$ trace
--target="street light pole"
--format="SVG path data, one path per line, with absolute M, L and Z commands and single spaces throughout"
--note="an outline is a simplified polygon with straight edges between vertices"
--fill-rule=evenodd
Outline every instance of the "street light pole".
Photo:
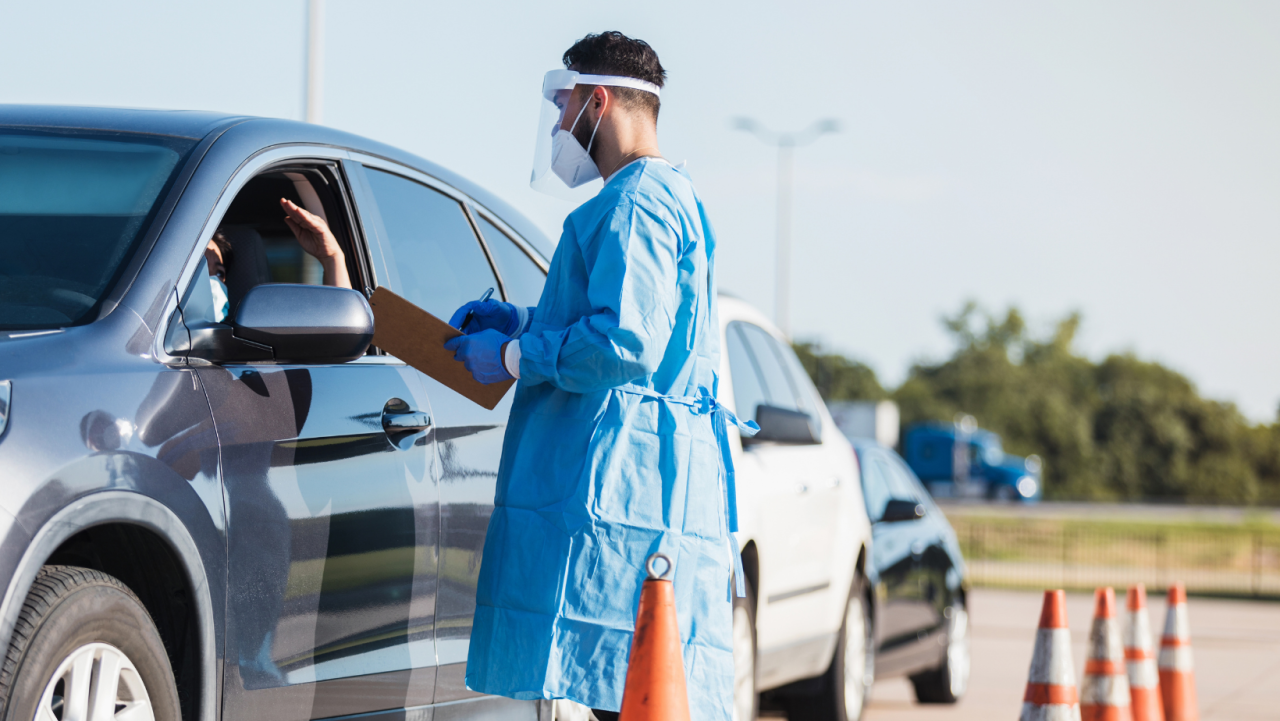
M 768 130 L 755 120 L 748 118 L 738 118 L 733 121 L 733 128 L 750 132 L 766 144 L 776 146 L 778 151 L 777 170 L 777 230 L 775 272 L 775 322 L 785 336 L 790 337 L 790 277 L 793 181 L 794 177 L 794 151 L 796 147 L 808 144 L 824 133 L 839 132 L 839 122 L 833 119 L 826 119 L 815 123 L 805 130 L 797 133 L 776 133 Z
M 305 94 L 305 122 L 318 124 L 321 122 L 323 101 L 323 0 L 308 0 L 307 9 L 307 32 Z
M 790 291 L 791 219 L 794 161 L 794 145 L 787 142 L 778 142 L 777 228 L 775 282 L 775 321 L 783 334 L 790 338 L 790 329 L 789 325 L 790 313 L 789 302 Z

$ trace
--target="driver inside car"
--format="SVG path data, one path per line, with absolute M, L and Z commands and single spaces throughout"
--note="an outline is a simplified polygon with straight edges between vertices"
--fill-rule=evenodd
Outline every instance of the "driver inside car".
M 323 269 L 323 285 L 352 289 L 343 250 L 324 219 L 310 212 L 287 199 L 281 197 L 280 204 L 285 213 L 284 221 L 294 236 L 302 250 L 320 262 Z M 232 245 L 219 227 L 206 247 L 205 254 L 215 309 L 215 320 L 222 323 L 230 313 L 230 304 L 226 281 L 226 269 L 233 261 Z

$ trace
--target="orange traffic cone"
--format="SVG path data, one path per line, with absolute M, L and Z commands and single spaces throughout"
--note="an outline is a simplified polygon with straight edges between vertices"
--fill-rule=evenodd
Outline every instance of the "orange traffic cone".
M 1124 626 L 1125 642 L 1125 652 L 1133 721 L 1164 721 L 1164 713 L 1146 603 L 1145 587 L 1141 584 L 1128 588 L 1126 607 L 1126 622 Z
M 1067 623 L 1064 590 L 1051 590 L 1045 594 L 1020 721 L 1079 721 L 1080 713 L 1073 669 L 1070 634 Z
M 1129 690 L 1114 592 L 1110 586 L 1095 590 L 1095 611 L 1090 633 L 1085 668 L 1081 684 L 1081 714 L 1083 721 L 1132 721 Z
M 1185 587 L 1180 583 L 1169 588 L 1167 600 L 1167 617 L 1159 655 L 1159 679 L 1166 721 L 1198 721 L 1198 707 L 1194 679 L 1193 659 L 1191 649 Z
M 646 564 L 648 576 L 642 588 L 630 655 L 619 721 L 691 721 L 672 581 L 666 579 L 674 568 L 671 560 L 663 554 L 652 554 Z M 666 569 L 661 575 L 655 572 L 654 561 L 665 561 Z

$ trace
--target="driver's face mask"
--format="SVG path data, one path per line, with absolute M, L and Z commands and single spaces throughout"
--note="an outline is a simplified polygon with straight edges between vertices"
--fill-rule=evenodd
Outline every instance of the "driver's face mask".
M 210 275 L 209 278 L 213 300 L 214 312 L 214 321 L 221 322 L 225 321 L 229 313 L 229 295 L 227 287 L 220 277 L 216 275 Z

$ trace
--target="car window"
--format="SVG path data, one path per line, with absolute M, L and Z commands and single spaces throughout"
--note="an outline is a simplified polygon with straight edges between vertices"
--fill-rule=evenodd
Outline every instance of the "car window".
M 537 306 L 547 276 L 542 270 L 513 240 L 478 213 L 474 216 L 501 276 L 507 296 L 506 301 L 523 306 Z
M 207 259 L 202 257 L 199 261 L 195 274 L 186 289 L 179 305 L 181 317 L 175 312 L 169 323 L 165 338 L 165 350 L 171 353 L 179 346 L 185 346 L 189 339 L 187 327 L 222 322 L 226 319 L 226 303 L 215 301 L 214 288 L 219 287 L 215 280 L 210 276 Z
M 931 497 L 921 483 L 916 475 L 904 461 L 894 453 L 889 453 L 890 465 L 893 470 L 897 486 L 912 495 L 904 496 L 902 498 L 913 498 L 920 501 L 931 501 Z
M 817 393 L 811 380 L 796 356 L 794 350 L 780 342 L 776 338 L 769 336 L 769 340 L 777 355 L 782 359 L 787 376 L 791 382 L 791 386 L 798 409 L 806 413 L 813 419 L 814 427 L 821 433 L 821 417 L 817 407 Z
M 756 368 L 759 370 L 765 397 L 769 405 L 790 410 L 803 410 L 797 402 L 792 388 L 792 384 L 773 345 L 773 338 L 761 328 L 752 324 L 743 322 L 735 322 L 732 326 L 736 327 L 741 333 L 756 362 Z
M 0 135 L 0 330 L 57 328 L 88 323 L 97 317 L 96 309 L 123 272 L 156 215 L 194 141 L 159 135 L 75 131 L 75 135 L 6 129 Z
M 886 505 L 893 497 L 890 487 L 885 465 L 881 459 L 877 458 L 875 452 L 864 452 L 860 454 L 861 466 L 861 473 L 864 501 L 866 505 L 869 520 L 873 522 L 878 520 L 882 517 Z
M 366 173 L 381 219 L 384 243 L 392 290 L 439 318 L 446 319 L 465 302 L 479 298 L 488 288 L 497 288 L 497 282 L 486 257 L 459 202 L 427 186 L 387 172 L 367 167 Z
M 314 285 L 337 281 L 335 277 L 327 277 L 320 261 L 306 250 L 287 222 L 280 200 L 287 200 L 321 219 L 327 224 L 344 255 L 348 279 L 357 287 L 362 287 L 365 275 L 361 260 L 365 254 L 354 249 L 358 240 L 348 227 L 343 184 L 333 168 L 324 166 L 298 167 L 290 169 L 275 169 L 257 174 L 240 188 L 219 223 L 209 248 L 214 269 L 223 281 L 229 316 L 234 317 L 240 303 L 252 288 L 267 283 L 296 283 Z
M 816 397 L 812 384 L 793 351 L 763 329 L 752 324 L 739 322 L 734 324 L 738 326 L 751 351 L 763 378 L 768 403 L 774 406 L 806 413 L 812 419 L 815 429 L 821 432 L 820 417 L 816 404 Z
M 743 420 L 755 419 L 757 406 L 768 402 L 762 385 L 756 363 L 749 350 L 739 328 L 739 323 L 729 324 L 726 333 L 726 349 L 729 361 L 736 413 Z
M 890 459 L 878 456 L 875 461 L 881 468 L 889 487 L 889 491 L 894 499 L 919 501 L 922 495 L 918 490 L 916 484 L 904 473 Z

